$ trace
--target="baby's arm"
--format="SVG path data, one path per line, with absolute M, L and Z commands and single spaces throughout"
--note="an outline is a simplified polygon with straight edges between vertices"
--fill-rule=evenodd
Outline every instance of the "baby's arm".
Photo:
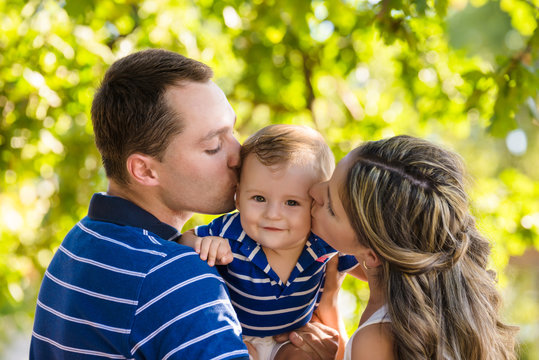
M 199 253 L 202 260 L 207 260 L 208 266 L 221 265 L 226 265 L 233 261 L 233 255 L 228 240 L 220 237 L 214 236 L 198 237 L 192 229 L 184 233 L 183 233 L 178 242 L 183 245 L 191 247 L 198 253 Z

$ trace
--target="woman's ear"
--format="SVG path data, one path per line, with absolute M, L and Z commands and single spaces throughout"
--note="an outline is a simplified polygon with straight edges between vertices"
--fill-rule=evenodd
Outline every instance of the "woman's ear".
M 136 182 L 142 185 L 149 186 L 154 186 L 158 184 L 158 174 L 155 170 L 154 164 L 156 160 L 150 156 L 138 153 L 134 153 L 129 156 L 126 162 L 128 172 L 132 179 Z
M 382 263 L 378 255 L 370 248 L 366 248 L 364 251 L 363 257 L 364 265 L 368 268 L 374 268 L 380 266 Z

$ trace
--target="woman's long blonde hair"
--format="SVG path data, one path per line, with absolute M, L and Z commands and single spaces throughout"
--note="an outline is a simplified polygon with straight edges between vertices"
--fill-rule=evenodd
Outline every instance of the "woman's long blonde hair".
M 460 359 L 464 360 L 487 359 L 516 359 L 514 338 L 517 328 L 502 323 L 499 316 L 501 300 L 496 288 L 495 273 L 486 269 L 490 253 L 490 243 L 476 230 L 475 221 L 468 208 L 468 201 L 464 186 L 464 166 L 459 156 L 423 140 L 407 136 L 398 136 L 392 138 L 363 144 L 353 153 L 354 159 L 340 195 L 359 242 L 375 251 L 382 261 L 379 279 L 384 286 L 395 344 L 395 354 L 398 359 Z

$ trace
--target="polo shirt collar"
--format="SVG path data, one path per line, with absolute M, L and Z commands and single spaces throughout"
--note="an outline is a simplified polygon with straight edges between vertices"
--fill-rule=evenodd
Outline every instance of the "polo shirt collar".
M 162 222 L 150 213 L 133 203 L 123 198 L 109 195 L 105 193 L 95 193 L 92 198 L 89 207 L 88 216 L 94 220 L 108 222 L 126 226 L 142 228 L 147 230 L 166 240 L 176 240 L 182 235 L 177 229 L 167 224 Z

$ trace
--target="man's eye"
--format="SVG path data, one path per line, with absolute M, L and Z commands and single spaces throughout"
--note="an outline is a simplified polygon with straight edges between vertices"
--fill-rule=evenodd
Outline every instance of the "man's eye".
M 264 197 L 259 195 L 255 195 L 254 197 L 253 195 L 253 200 L 255 200 L 257 202 L 264 202 L 265 200 L 265 198 Z
M 287 200 L 286 203 L 287 206 L 299 206 L 299 202 L 298 202 L 295 200 Z
M 204 151 L 207 152 L 205 153 L 212 155 L 217 153 L 221 150 L 221 146 L 220 144 L 217 148 Z

